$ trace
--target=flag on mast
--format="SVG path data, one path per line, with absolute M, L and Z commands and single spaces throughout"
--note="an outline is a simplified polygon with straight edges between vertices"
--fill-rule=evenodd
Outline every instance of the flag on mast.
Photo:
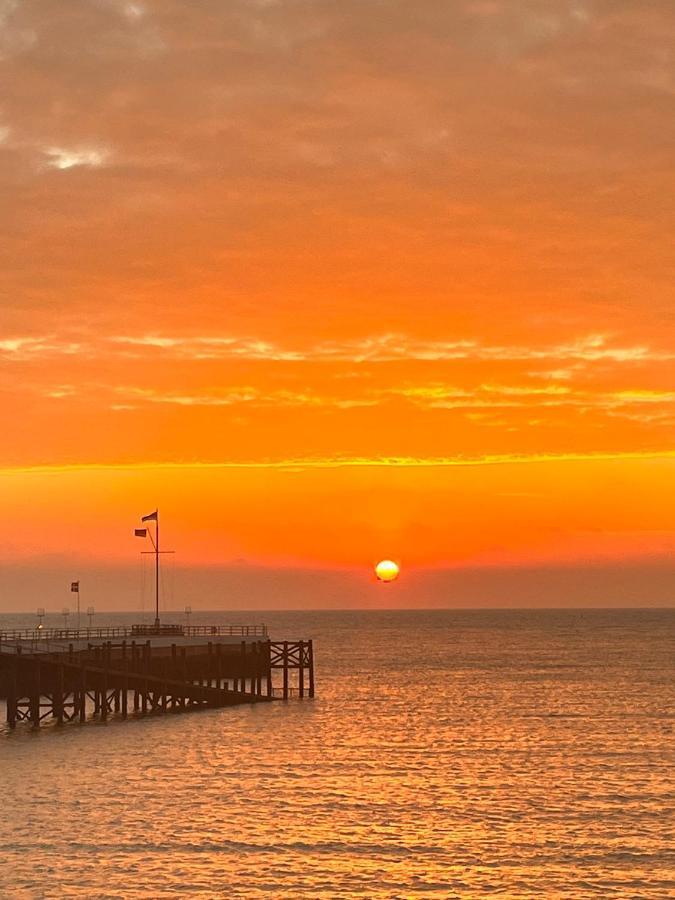
M 147 515 L 142 517 L 141 520 L 143 522 L 149 521 L 153 521 L 157 522 L 158 518 L 158 510 L 155 510 L 155 511 Z
M 76 581 L 71 583 L 71 592 L 74 592 L 79 593 L 79 581 Z

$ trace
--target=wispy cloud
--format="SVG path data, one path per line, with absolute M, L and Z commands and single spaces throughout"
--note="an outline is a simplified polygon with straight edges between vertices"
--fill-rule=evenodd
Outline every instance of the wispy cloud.
M 551 360 L 585 362 L 611 361 L 623 363 L 675 359 L 675 352 L 655 350 L 646 345 L 623 346 L 612 343 L 611 336 L 596 334 L 584 336 L 570 342 L 538 346 L 487 344 L 477 339 L 447 340 L 436 341 L 420 339 L 408 335 L 391 333 L 351 340 L 320 342 L 305 348 L 290 348 L 254 338 L 227 336 L 203 336 L 186 338 L 157 335 L 129 336 L 114 336 L 109 342 L 137 352 L 142 348 L 166 351 L 182 358 L 213 359 L 230 357 L 287 361 L 385 362 L 401 360 L 440 361 L 449 360 L 546 361 Z
M 248 459 L 213 462 L 154 462 L 130 463 L 45 465 L 6 467 L 0 469 L 0 476 L 10 476 L 26 472 L 61 472 L 85 470 L 139 470 L 264 469 L 296 471 L 319 469 L 360 468 L 432 468 L 561 464 L 591 463 L 612 460 L 632 461 L 651 460 L 675 460 L 675 449 L 665 451 L 548 453 L 497 454 L 454 456 L 368 456 L 292 457 L 281 459 L 252 460 Z
M 371 397 L 358 397 L 350 398 L 330 396 L 310 391 L 294 391 L 288 390 L 264 391 L 251 386 L 234 387 L 189 393 L 181 393 L 134 387 L 122 387 L 115 388 L 115 394 L 128 402 L 121 405 L 117 403 L 111 404 L 114 409 L 134 409 L 136 404 L 144 403 L 190 407 L 226 407 L 240 405 L 249 405 L 259 407 L 322 407 L 344 409 L 375 406 L 380 401 Z M 48 396 L 56 396 L 52 391 Z
M 307 357 L 301 352 L 282 348 L 270 342 L 255 338 L 227 336 L 212 336 L 185 338 L 151 334 L 138 336 L 115 336 L 109 339 L 110 344 L 119 346 L 127 351 L 127 355 L 140 356 L 143 349 L 168 353 L 177 357 L 198 360 L 204 360 L 226 358 L 242 358 L 256 360 L 272 360 L 285 361 L 302 360 Z
M 63 355 L 70 356 L 91 351 L 89 346 L 74 340 L 60 339 L 53 335 L 43 335 L 41 336 L 24 336 L 0 338 L 0 356 L 8 361 L 22 361 L 37 358 L 46 358 Z
M 109 156 L 109 151 L 100 149 L 90 148 L 71 149 L 60 147 L 49 147 L 44 150 L 48 167 L 60 170 L 65 170 L 77 167 L 99 168 L 105 164 Z
M 88 399 L 98 405 L 102 403 L 116 411 L 136 410 L 145 406 L 173 406 L 189 408 L 249 407 L 253 409 L 290 408 L 349 410 L 404 403 L 426 410 L 455 411 L 473 423 L 507 428 L 514 425 L 546 428 L 552 415 L 558 416 L 566 410 L 594 415 L 599 423 L 604 416 L 658 426 L 670 426 L 675 418 L 675 391 L 636 389 L 604 390 L 564 385 L 489 383 L 468 387 L 439 383 L 378 387 L 348 383 L 349 390 L 340 394 L 330 393 L 308 385 L 300 389 L 270 389 L 250 384 L 210 386 L 190 391 L 132 385 L 108 385 L 98 382 L 90 385 L 59 384 L 48 386 L 35 385 L 30 389 L 49 399 L 64 401 Z
M 305 346 L 283 346 L 275 342 L 250 336 L 218 335 L 183 337 L 158 334 L 120 335 L 99 339 L 50 335 L 8 337 L 0 340 L 0 352 L 10 357 L 71 355 L 74 351 L 99 357 L 114 356 L 137 359 L 156 358 L 199 361 L 236 359 L 256 361 L 289 362 L 383 363 L 408 360 L 434 362 L 471 360 L 485 361 L 562 363 L 562 366 L 528 374 L 560 380 L 570 379 L 582 364 L 601 362 L 624 364 L 675 360 L 675 352 L 643 344 L 625 345 L 616 342 L 611 335 L 587 335 L 569 342 L 528 346 L 520 344 L 491 344 L 478 339 L 444 340 L 426 340 L 403 334 L 387 334 L 340 341 L 321 341 Z

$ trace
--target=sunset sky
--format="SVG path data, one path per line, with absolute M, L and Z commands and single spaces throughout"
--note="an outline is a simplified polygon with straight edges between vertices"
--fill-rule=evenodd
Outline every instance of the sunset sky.
M 645 605 L 670 603 L 675 593 L 675 336 L 674 298 L 675 6 L 670 0 L 107 0 L 0 0 L 0 414 L 0 611 L 62 606 L 71 576 L 87 581 L 87 602 L 121 610 L 137 607 L 140 542 L 132 537 L 140 516 L 159 506 L 166 543 L 176 552 L 171 600 L 176 607 L 406 605 Z M 394 585 L 375 584 L 371 566 L 383 556 L 400 562 L 403 577 Z

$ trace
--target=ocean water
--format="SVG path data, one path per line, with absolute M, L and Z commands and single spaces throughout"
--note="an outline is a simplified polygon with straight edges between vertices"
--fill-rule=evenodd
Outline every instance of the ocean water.
M 5 898 L 397 898 L 666 898 L 675 896 L 675 610 L 611 611 L 517 611 L 315 612 L 194 615 L 193 621 L 267 621 L 274 638 L 314 638 L 317 667 L 317 699 L 80 726 L 70 725 L 0 734 L 0 897 Z M 0 628 L 23 623 L 0 616 Z

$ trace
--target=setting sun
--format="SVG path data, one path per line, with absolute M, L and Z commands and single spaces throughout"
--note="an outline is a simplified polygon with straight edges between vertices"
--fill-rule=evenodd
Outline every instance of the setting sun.
M 379 580 L 385 582 L 391 582 L 398 578 L 399 574 L 399 566 L 394 562 L 390 560 L 382 560 L 375 566 L 375 572 Z

